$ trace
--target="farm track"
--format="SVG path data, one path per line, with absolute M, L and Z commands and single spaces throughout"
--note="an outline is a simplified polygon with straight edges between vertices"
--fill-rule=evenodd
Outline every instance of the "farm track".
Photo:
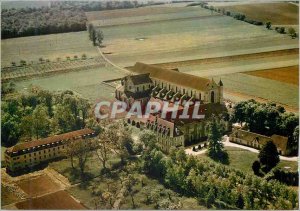
M 175 62 L 159 63 L 153 65 L 158 66 L 164 68 L 177 68 L 185 66 L 199 65 L 204 64 L 209 64 L 227 62 L 237 61 L 242 60 L 246 60 L 264 58 L 271 58 L 273 57 L 287 55 L 287 56 L 292 55 L 298 55 L 299 53 L 299 48 L 292 48 L 294 49 L 289 49 L 273 51 L 262 52 L 258 53 L 246 54 L 227 56 L 201 59 L 190 60 L 180 61 Z M 126 67 L 130 69 L 132 67 Z

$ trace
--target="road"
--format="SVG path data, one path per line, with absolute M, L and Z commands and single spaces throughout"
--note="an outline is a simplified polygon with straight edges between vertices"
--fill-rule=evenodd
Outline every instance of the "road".
M 225 147 L 234 147 L 239 148 L 250 151 L 255 153 L 259 153 L 259 150 L 249 147 L 230 142 L 228 136 L 224 136 L 223 139 L 223 143 Z M 189 148 L 185 150 L 186 154 L 191 155 L 198 155 L 206 153 L 207 149 L 203 149 L 199 151 L 196 152 L 192 151 L 192 148 Z M 280 156 L 280 160 L 291 161 L 298 161 L 298 157 L 297 156 L 293 157 Z

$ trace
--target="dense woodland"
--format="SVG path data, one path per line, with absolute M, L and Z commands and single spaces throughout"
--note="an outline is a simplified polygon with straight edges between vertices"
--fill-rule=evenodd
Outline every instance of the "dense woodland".
M 87 20 L 84 11 L 79 9 L 74 8 L 66 9 L 61 9 L 57 7 L 44 7 L 40 8 L 13 9 L 6 10 L 2 10 L 1 19 L 2 17 L 2 24 L 1 31 L 2 39 L 18 37 L 50 34 L 57 33 L 72 32 L 86 30 L 86 22 Z
M 1 143 L 5 146 L 11 146 L 20 141 L 27 141 L 47 137 L 51 135 L 63 133 L 84 128 L 89 120 L 89 111 L 90 105 L 86 99 L 83 99 L 76 95 L 71 91 L 65 91 L 61 93 L 53 93 L 34 87 L 32 87 L 29 94 L 18 94 L 20 93 L 6 94 L 12 96 L 6 96 L 2 99 L 1 114 Z M 3 89 L 2 94 L 9 92 L 7 89 L 13 89 L 10 85 L 6 85 L 6 87 L 2 86 Z
M 24 8 L 18 9 L 14 8 L 8 9 L 2 9 L 1 18 L 1 25 L 2 23 L 1 31 L 2 39 L 18 37 L 41 35 L 59 33 L 82 31 L 86 30 L 87 19 L 85 13 L 87 11 L 96 11 L 118 9 L 123 9 L 144 6 L 136 1 L 115 1 L 99 2 L 90 1 L 86 2 L 72 1 L 59 1 L 55 2 L 51 2 L 51 7 L 31 8 Z M 152 4 L 156 4 L 151 2 L 144 5 Z

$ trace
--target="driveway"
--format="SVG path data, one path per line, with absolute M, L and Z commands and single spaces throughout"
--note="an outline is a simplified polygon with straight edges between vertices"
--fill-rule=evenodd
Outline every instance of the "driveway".
M 259 153 L 259 150 L 246 146 L 237 144 L 229 141 L 229 137 L 228 136 L 224 136 L 223 138 L 224 142 L 223 141 L 224 146 L 233 147 L 244 149 L 255 153 Z M 280 160 L 291 161 L 298 161 L 298 157 L 297 156 L 293 157 L 280 156 Z

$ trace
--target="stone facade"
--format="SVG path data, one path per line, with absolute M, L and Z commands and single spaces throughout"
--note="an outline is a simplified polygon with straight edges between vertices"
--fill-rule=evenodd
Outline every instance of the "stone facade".
M 207 120 L 212 114 L 217 114 L 223 111 L 223 84 L 220 80 L 218 84 L 212 79 L 211 80 L 179 72 L 179 71 L 163 69 L 155 66 L 141 63 L 138 63 L 131 69 L 135 74 L 123 78 L 120 85 L 116 89 L 115 95 L 116 99 L 125 102 L 130 106 L 134 101 L 140 101 L 144 105 L 148 102 L 153 100 L 162 102 L 166 101 L 171 103 L 178 102 L 183 107 L 188 101 L 199 101 L 202 106 L 202 112 L 206 115 L 207 119 L 195 120 L 183 120 L 167 118 L 162 119 L 159 112 L 146 119 L 140 119 L 134 118 L 126 120 L 128 123 L 140 128 L 144 128 L 154 131 L 157 135 L 157 140 L 163 151 L 168 151 L 171 146 L 179 147 L 188 145 L 194 143 L 206 143 L 208 130 L 206 130 Z
M 67 148 L 70 141 L 84 141 L 84 139 L 88 138 L 94 135 L 96 133 L 92 130 L 87 128 L 80 130 L 71 132 L 50 137 L 44 139 L 27 142 L 19 144 L 7 149 L 5 152 L 5 156 L 6 170 L 9 172 L 13 172 L 24 169 L 32 167 L 49 161 L 57 158 L 65 156 L 65 149 Z
M 266 144 L 269 141 L 271 141 L 276 145 L 278 153 L 281 155 L 289 155 L 291 151 L 288 146 L 288 138 L 283 136 L 280 136 L 275 134 L 270 137 L 247 131 L 240 129 L 235 129 L 229 138 L 229 141 L 239 144 L 251 147 L 257 149 L 261 149 L 265 143 Z

